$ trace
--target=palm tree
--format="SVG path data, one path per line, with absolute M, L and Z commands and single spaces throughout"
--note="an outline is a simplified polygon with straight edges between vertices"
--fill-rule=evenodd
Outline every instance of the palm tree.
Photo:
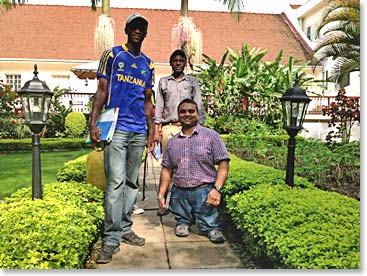
M 198 30 L 189 15 L 188 10 L 188 0 L 181 0 L 181 5 L 180 16 L 177 24 L 172 29 L 172 49 L 179 48 L 184 50 L 187 54 L 190 67 L 193 68 L 192 62 L 200 62 L 202 47 L 202 36 L 200 30 Z M 97 25 L 95 36 L 95 47 L 99 53 L 100 52 L 107 48 L 113 39 L 111 41 L 111 34 L 113 35 L 113 25 L 109 16 L 110 2 L 109 0 L 102 0 L 102 15 L 100 16 L 101 24 Z M 242 0 L 215 0 L 218 1 L 222 1 L 227 6 L 233 16 L 234 15 L 239 21 L 240 15 L 240 11 L 242 10 L 243 6 Z M 101 0 L 91 0 L 92 9 L 96 11 L 96 5 Z M 106 35 L 106 30 L 110 30 L 110 35 Z M 108 43 L 103 39 L 110 39 Z
M 199 62 L 201 56 L 202 50 L 202 34 L 200 30 L 196 28 L 192 18 L 189 17 L 188 6 L 188 0 L 181 0 L 181 6 L 180 15 L 178 19 L 178 23 L 172 27 L 171 49 L 175 49 L 179 48 L 185 51 L 188 57 L 188 62 L 192 70 L 193 68 L 193 62 Z
M 114 45 L 114 22 L 110 15 L 110 0 L 102 0 L 102 14 L 99 16 L 97 25 L 95 30 L 94 39 L 94 45 L 97 56 L 101 55 L 105 49 L 110 48 Z M 96 11 L 96 5 L 101 0 L 91 0 L 92 9 Z
M 23 4 L 25 4 L 23 3 L 27 0 L 0 0 L 0 8 L 5 8 L 7 10 L 12 9 L 10 8 L 16 7 L 17 3 L 18 5 Z
M 193 62 L 199 62 L 201 57 L 202 49 L 202 36 L 201 31 L 197 29 L 193 21 L 189 16 L 188 9 L 188 0 L 181 0 L 181 5 L 180 16 L 178 20 L 178 24 L 172 28 L 172 43 L 171 48 L 173 49 L 178 48 L 183 49 L 186 53 L 188 57 L 188 62 L 192 70 L 193 67 Z M 243 6 L 242 0 L 216 0 L 218 1 L 222 1 L 224 5 L 227 5 L 232 15 L 233 15 L 239 20 L 240 16 L 240 12 Z M 97 40 L 95 35 L 95 47 L 100 51 L 106 48 L 108 44 L 103 44 L 104 40 L 103 36 L 105 35 L 105 24 L 101 24 L 101 27 L 97 25 L 96 34 L 97 30 L 100 35 Z M 102 17 L 104 22 L 107 22 L 107 27 L 111 25 L 106 20 L 103 16 L 105 10 L 109 12 L 109 0 L 102 0 Z M 96 4 L 101 0 L 91 0 L 92 5 L 92 9 L 96 10 Z
M 189 66 L 193 69 L 193 64 L 194 62 L 198 63 L 200 61 L 202 52 L 202 35 L 201 30 L 197 29 L 191 17 L 189 17 L 188 4 L 188 0 L 181 0 L 181 5 L 180 16 L 177 24 L 173 26 L 172 31 L 172 39 L 171 48 L 174 49 L 179 48 L 185 51 L 188 57 Z M 240 12 L 243 8 L 243 4 L 242 0 L 215 0 L 220 1 L 225 5 L 227 5 L 232 15 L 233 15 L 239 20 L 240 16 Z
M 359 0 L 335 0 L 330 2 L 330 5 L 326 11 L 318 28 L 318 32 L 320 37 L 314 50 L 314 55 L 317 61 L 320 62 L 328 58 L 330 58 L 335 62 L 330 73 L 330 80 L 337 82 L 341 85 L 351 72 L 356 71 L 360 71 L 360 4 Z

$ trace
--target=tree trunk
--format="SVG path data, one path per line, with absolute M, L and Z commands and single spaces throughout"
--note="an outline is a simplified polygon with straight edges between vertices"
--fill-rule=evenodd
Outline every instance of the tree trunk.
M 110 0 L 102 0 L 102 14 L 108 17 L 110 17 Z
M 102 0 L 102 14 L 99 16 L 94 36 L 94 40 L 96 55 L 99 56 L 102 54 L 105 49 L 110 48 L 114 45 L 114 21 L 111 19 L 110 14 L 110 0 Z
M 181 16 L 188 17 L 188 0 L 181 0 L 181 9 L 180 14 Z

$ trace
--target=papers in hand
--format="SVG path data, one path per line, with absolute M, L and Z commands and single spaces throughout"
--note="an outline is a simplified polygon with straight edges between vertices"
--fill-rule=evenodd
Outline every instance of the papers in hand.
M 100 130 L 100 140 L 103 141 L 111 142 L 115 129 L 117 121 L 119 110 L 118 106 L 114 108 L 108 109 L 102 111 L 97 120 L 97 124 L 96 125 Z M 88 135 L 88 137 L 86 141 L 86 143 L 91 143 L 90 135 Z
M 162 154 L 161 148 L 161 144 L 159 143 L 160 144 L 156 144 L 152 152 L 151 152 L 154 157 L 157 161 L 161 158 Z

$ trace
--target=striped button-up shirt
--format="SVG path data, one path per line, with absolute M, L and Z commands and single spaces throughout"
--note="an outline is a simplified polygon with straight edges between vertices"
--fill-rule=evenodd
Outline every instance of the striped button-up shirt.
M 177 81 L 172 75 L 161 78 L 159 82 L 157 91 L 156 95 L 155 110 L 155 117 L 154 122 L 158 124 L 173 122 L 177 122 L 178 118 L 177 109 L 180 102 L 185 99 L 189 98 L 195 101 L 198 106 L 199 116 L 199 123 L 203 125 L 205 121 L 205 114 L 200 91 L 200 87 L 197 79 L 191 76 L 185 74 L 183 78 Z
M 221 160 L 229 160 L 230 158 L 224 143 L 219 134 L 213 130 L 198 125 L 191 136 L 187 137 L 181 132 L 170 139 L 167 145 L 166 153 L 163 155 L 162 166 L 169 168 L 173 170 L 173 183 L 178 186 L 183 188 L 194 187 L 207 183 L 213 183 L 216 181 L 217 171 L 215 167 Z

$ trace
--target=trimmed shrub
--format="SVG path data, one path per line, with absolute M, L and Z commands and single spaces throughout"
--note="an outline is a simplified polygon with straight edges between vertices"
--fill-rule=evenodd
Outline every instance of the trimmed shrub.
M 227 209 L 237 227 L 243 232 L 243 240 L 257 257 L 267 256 L 274 264 L 275 268 L 320 269 L 356 269 L 360 268 L 360 205 L 357 200 L 332 192 L 328 192 L 316 189 L 291 188 L 285 185 L 278 185 L 260 184 L 248 190 L 227 198 Z
M 83 268 L 91 248 L 100 235 L 100 228 L 103 222 L 104 215 L 103 208 L 103 192 L 92 185 L 68 182 L 44 184 L 44 196 L 42 200 L 32 200 L 32 190 L 28 188 L 19 190 L 0 204 L 0 226 L 1 230 L 0 243 L 0 267 L 4 269 L 72 269 Z
M 74 181 L 82 183 L 87 183 L 86 168 L 86 163 L 88 154 L 81 156 L 73 160 L 71 160 L 65 163 L 61 169 L 57 172 L 57 180 L 60 182 Z
M 226 183 L 223 190 L 224 190 L 225 198 L 230 197 L 235 194 L 242 191 L 247 190 L 254 186 L 265 183 L 268 183 L 274 185 L 283 185 L 285 182 L 285 171 L 278 170 L 271 167 L 266 166 L 243 160 L 232 154 L 230 156 L 231 159 L 229 172 Z M 309 182 L 305 179 L 300 177 L 295 176 L 294 181 L 294 187 L 313 187 L 313 184 Z
M 66 116 L 65 121 L 65 130 L 67 137 L 76 138 L 84 137 L 83 136 L 86 131 L 86 125 L 87 127 L 85 115 L 81 112 L 71 112 Z

